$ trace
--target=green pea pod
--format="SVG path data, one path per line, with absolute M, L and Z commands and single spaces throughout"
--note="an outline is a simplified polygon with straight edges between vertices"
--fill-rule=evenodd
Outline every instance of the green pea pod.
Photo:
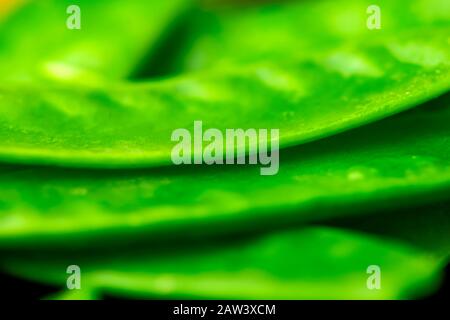
M 72 254 L 68 258 L 49 256 L 41 253 L 25 257 L 3 260 L 3 266 L 14 274 L 41 282 L 49 282 L 64 288 L 69 275 L 65 272 L 70 265 L 78 265 L 81 271 L 81 298 L 85 287 L 87 296 L 107 294 L 124 297 L 155 298 L 255 299 L 400 299 L 424 296 L 435 288 L 440 278 L 439 264 L 424 254 L 405 246 L 338 229 L 316 227 L 247 239 L 236 243 L 231 242 L 197 249 L 192 248 L 159 255 L 148 249 L 137 252 L 116 252 L 113 256 L 101 255 L 78 257 Z M 71 294 L 65 298 L 74 298 Z
M 51 168 L 17 168 L 15 172 L 6 166 L 1 175 L 0 188 L 0 247 L 30 246 L 53 246 L 104 245 L 116 241 L 125 241 L 143 236 L 156 239 L 169 238 L 175 234 L 185 237 L 239 232 L 288 224 L 294 221 L 307 222 L 356 213 L 360 214 L 446 199 L 450 188 L 450 147 L 448 143 L 450 111 L 447 96 L 422 107 L 359 129 L 281 152 L 279 174 L 272 176 L 260 176 L 258 165 L 172 167 L 149 170 L 108 171 L 70 170 Z M 61 237 L 68 242 L 60 242 Z
M 408 30 L 412 32 L 419 27 L 448 27 L 450 19 L 450 6 L 448 1 L 442 0 L 380 0 L 375 3 L 370 3 L 365 0 L 326 0 L 324 1 L 299 1 L 271 2 L 243 8 L 236 8 L 232 6 L 203 9 L 190 23 L 189 33 L 184 35 L 185 39 L 181 54 L 166 68 L 165 72 L 176 72 L 209 68 L 216 65 L 239 61 L 244 62 L 254 62 L 260 60 L 281 61 L 290 58 L 294 55 L 308 57 L 321 55 L 323 51 L 331 50 L 349 43 L 371 41 L 383 38 L 393 34 L 400 34 Z M 402 45 L 404 50 L 412 49 L 418 42 L 407 40 Z M 352 67 L 357 67 L 358 63 L 355 59 Z
M 111 81 L 129 76 L 135 69 L 140 61 L 153 50 L 179 15 L 184 11 L 190 2 L 189 0 L 173 0 L 169 1 L 151 0 L 128 0 L 125 5 L 122 0 L 39 0 L 28 3 L 0 27 L 0 80 L 5 81 L 24 81 L 29 82 L 66 81 L 87 84 L 103 82 L 105 78 Z M 71 29 L 72 17 L 80 22 L 80 29 Z M 80 11 L 73 9 L 76 4 Z
M 306 61 L 302 60 L 272 64 L 268 63 L 222 69 L 147 83 L 112 85 L 106 88 L 48 88 L 13 86 L 0 86 L 0 160 L 14 163 L 49 164 L 68 167 L 123 168 L 156 166 L 171 163 L 171 152 L 176 143 L 171 141 L 172 132 L 179 128 L 192 129 L 195 120 L 202 120 L 204 128 L 216 128 L 224 132 L 229 128 L 280 129 L 280 147 L 295 145 L 324 137 L 365 124 L 412 107 L 448 90 L 450 83 L 450 69 L 448 53 L 444 48 L 450 28 L 444 32 L 434 29 L 386 39 L 384 44 L 366 44 L 359 48 L 338 49 L 329 55 Z M 416 43 L 423 42 L 423 46 L 401 47 L 412 37 Z M 246 151 L 246 145 L 237 145 L 235 154 Z M 260 142 L 270 138 L 261 135 Z M 392 49 L 393 44 L 404 49 Z M 202 155 L 197 147 L 194 154 Z

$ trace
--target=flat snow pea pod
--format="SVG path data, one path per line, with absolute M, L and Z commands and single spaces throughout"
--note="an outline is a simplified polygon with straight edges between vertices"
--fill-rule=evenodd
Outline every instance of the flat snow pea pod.
M 171 164 L 171 152 L 176 143 L 170 140 L 175 129 L 184 128 L 193 131 L 194 120 L 202 120 L 204 128 L 217 128 L 223 133 L 230 128 L 280 129 L 280 147 L 295 145 L 324 137 L 365 124 L 412 107 L 447 91 L 450 86 L 449 52 L 444 48 L 450 28 L 438 31 L 434 28 L 385 39 L 385 43 L 363 44 L 357 47 L 341 48 L 310 60 L 296 59 L 284 62 L 237 66 L 146 83 L 120 84 L 97 88 L 0 86 L 0 160 L 13 163 L 46 164 L 69 167 L 104 168 L 132 168 Z M 246 145 L 236 145 L 238 153 L 247 150 Z M 201 155 L 202 150 L 195 149 L 194 154 Z M 268 137 L 260 136 L 260 143 Z M 403 45 L 410 40 L 412 45 Z
M 49 282 L 65 288 L 67 279 L 66 268 L 75 262 L 81 267 L 83 286 L 87 287 L 89 295 L 94 291 L 96 295 L 108 294 L 122 297 L 157 298 L 250 299 L 399 299 L 420 297 L 434 290 L 440 279 L 440 271 L 436 262 L 424 254 L 409 247 L 356 233 L 338 229 L 316 227 L 266 235 L 234 242 L 155 255 L 152 249 L 118 252 L 110 256 L 101 254 L 64 257 L 39 253 L 3 259 L 2 267 L 14 274 L 41 282 Z M 369 266 L 375 266 L 381 270 L 381 290 L 368 289 L 369 278 L 374 271 L 367 272 Z
M 166 71 L 181 71 L 202 69 L 231 61 L 282 60 L 296 55 L 313 56 L 331 48 L 335 48 L 349 42 L 371 40 L 424 26 L 439 27 L 450 25 L 450 6 L 447 0 L 381 0 L 372 5 L 364 0 L 326 0 L 324 1 L 302 1 L 270 2 L 245 8 L 221 7 L 205 10 L 190 22 L 190 32 L 186 36 L 189 40 L 185 41 L 183 52 L 169 67 L 175 70 Z M 379 29 L 372 29 L 371 25 L 375 24 L 373 16 L 377 9 L 380 10 L 379 21 Z
M 225 166 L 196 166 L 170 167 L 148 170 L 73 170 L 50 168 L 20 168 L 10 172 L 6 166 L 0 176 L 0 246 L 6 248 L 47 246 L 52 247 L 109 245 L 113 242 L 126 242 L 143 236 L 160 241 L 174 237 L 196 237 L 246 232 L 250 230 L 272 228 L 296 222 L 320 221 L 325 218 L 355 214 L 360 214 L 433 202 L 440 199 L 447 199 L 450 188 L 450 146 L 448 142 L 450 111 L 447 97 L 422 107 L 346 133 L 287 150 L 281 154 L 279 174 L 272 176 L 259 176 L 259 168 L 253 165 Z
M 0 80 L 5 81 L 38 81 L 52 80 L 78 82 L 86 84 L 100 82 L 105 78 L 112 80 L 126 77 L 133 71 L 144 56 L 149 54 L 171 25 L 184 10 L 190 2 L 189 0 L 173 0 L 169 1 L 149 0 L 144 1 L 136 0 L 123 1 L 119 0 L 44 0 L 40 1 L 30 1 L 4 24 L 0 28 Z M 74 30 L 67 27 L 69 16 L 75 12 L 67 9 L 75 5 L 80 8 L 81 29 Z

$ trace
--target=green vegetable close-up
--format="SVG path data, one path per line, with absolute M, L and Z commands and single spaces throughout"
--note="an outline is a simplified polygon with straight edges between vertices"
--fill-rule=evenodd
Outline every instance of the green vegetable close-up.
M 322 228 L 306 228 L 298 231 L 272 235 L 261 238 L 242 240 L 239 244 L 225 245 L 221 244 L 169 256 L 139 252 L 137 260 L 132 253 L 118 254 L 113 258 L 107 257 L 94 262 L 88 255 L 85 261 L 78 259 L 86 274 L 85 285 L 94 294 L 108 293 L 112 294 L 147 295 L 159 297 L 173 297 L 264 299 L 322 299 L 339 297 L 345 299 L 366 298 L 401 298 L 409 295 L 413 297 L 417 290 L 428 290 L 434 286 L 440 275 L 438 271 L 439 263 L 435 260 L 410 248 L 341 230 Z M 40 256 L 17 261 L 7 262 L 8 267 L 24 276 L 59 283 L 63 275 L 57 270 L 64 269 L 73 260 L 73 256 L 54 261 L 47 257 Z M 383 269 L 384 281 L 387 291 L 371 291 L 366 289 L 366 269 L 375 259 Z M 30 259 L 34 264 L 29 266 Z
M 450 243 L 450 2 L 445 0 L 303 0 L 167 0 L 0 0 L 0 284 L 27 282 L 37 299 L 75 300 L 120 299 L 244 299 L 248 300 L 421 299 L 442 296 L 447 285 Z

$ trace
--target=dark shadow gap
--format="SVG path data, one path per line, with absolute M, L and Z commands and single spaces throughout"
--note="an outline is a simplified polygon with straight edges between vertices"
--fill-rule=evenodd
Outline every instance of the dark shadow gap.
M 41 284 L 12 276 L 4 273 L 0 273 L 0 286 L 3 293 L 2 294 L 3 300 L 37 300 L 42 299 L 46 297 L 59 291 L 59 288 L 53 286 Z
M 191 20 L 198 10 L 195 9 L 190 9 L 177 18 L 172 26 L 165 32 L 152 50 L 148 50 L 148 52 L 137 66 L 130 76 L 130 80 L 139 81 L 172 76 L 177 73 L 178 63 L 183 55 L 185 54 L 185 47 L 191 38 L 190 37 L 192 26 Z

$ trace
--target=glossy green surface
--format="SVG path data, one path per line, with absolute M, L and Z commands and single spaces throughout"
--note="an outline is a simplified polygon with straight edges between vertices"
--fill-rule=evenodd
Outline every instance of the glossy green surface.
M 29 82 L 41 84 L 54 81 L 76 83 L 87 85 L 126 77 L 134 71 L 142 59 L 151 52 L 177 18 L 186 8 L 191 1 L 187 0 L 172 0 L 168 1 L 152 0 L 127 0 L 125 8 L 122 0 L 41 0 L 30 1 L 0 25 L 0 82 Z M 70 5 L 78 5 L 81 11 L 81 30 L 72 30 L 66 27 L 66 22 L 69 16 L 66 12 Z
M 170 140 L 173 131 L 178 128 L 192 129 L 195 120 L 203 120 L 203 128 L 216 128 L 223 131 L 228 128 L 261 128 L 280 129 L 280 143 L 282 147 L 310 141 L 376 120 L 409 108 L 448 90 L 450 79 L 448 52 L 443 50 L 449 29 L 414 34 L 414 38 L 430 43 L 430 51 L 402 51 L 402 58 L 390 51 L 387 44 L 366 44 L 363 48 L 338 49 L 329 56 L 308 60 L 263 64 L 214 71 L 148 83 L 120 85 L 102 89 L 62 88 L 44 88 L 0 86 L 0 160 L 17 163 L 52 164 L 60 166 L 110 168 L 143 167 L 171 163 L 170 155 L 175 143 Z M 387 40 L 402 45 L 408 37 L 404 36 Z M 423 61 L 408 61 L 418 54 L 422 55 Z M 334 57 L 341 56 L 337 61 L 327 64 Z
M 0 187 L 0 246 L 12 246 L 43 243 L 49 246 L 60 246 L 90 243 L 92 239 L 118 240 L 117 235 L 125 235 L 130 239 L 143 233 L 148 237 L 169 237 L 174 234 L 181 236 L 223 233 L 246 230 L 295 221 L 316 221 L 324 218 L 405 206 L 446 198 L 450 189 L 450 146 L 448 142 L 450 111 L 447 96 L 420 108 L 347 133 L 292 149 L 281 154 L 279 174 L 272 176 L 260 176 L 258 166 L 192 166 L 154 170 L 118 171 L 88 171 L 38 168 L 20 168 L 12 172 L 7 166 L 3 171 Z M 72 239 L 65 244 L 55 240 L 61 238 Z
M 367 16 L 364 1 L 328 1 L 275 4 L 205 16 L 192 16 L 202 29 L 190 32 L 197 37 L 190 50 L 185 49 L 183 61 L 188 65 L 200 60 L 201 65 L 187 69 L 214 67 L 199 74 L 186 74 L 169 79 L 141 83 L 101 86 L 94 89 L 47 87 L 0 86 L 0 160 L 16 163 L 51 164 L 59 166 L 109 168 L 144 167 L 170 163 L 171 135 L 176 128 L 192 128 L 194 120 L 202 120 L 205 127 L 225 128 L 279 128 L 281 146 L 296 145 L 368 123 L 414 106 L 447 91 L 450 86 L 450 75 L 448 35 L 450 30 L 446 12 L 439 1 L 434 0 L 425 5 L 425 1 L 383 3 L 383 29 L 375 32 L 369 31 L 364 23 Z M 28 24 L 42 16 L 42 12 L 60 14 L 67 2 L 46 1 L 29 6 L 3 27 L 0 50 L 0 73 L 7 77 L 31 77 L 47 63 L 56 65 L 57 76 L 81 78 L 84 86 L 94 83 L 83 71 L 115 79 L 128 75 L 144 52 L 143 44 L 155 43 L 179 11 L 187 5 L 187 1 L 178 0 L 169 4 L 159 1 L 127 1 L 126 14 L 117 14 L 122 2 L 81 2 L 83 10 L 87 12 L 85 29 L 76 31 L 57 27 L 61 20 L 50 15 L 47 22 L 30 32 Z M 46 37 L 59 49 L 49 50 L 50 44 L 35 36 L 40 33 L 51 33 L 53 37 Z M 135 15 L 135 21 L 123 24 L 120 19 Z M 91 21 L 103 9 L 101 22 Z M 395 20 L 394 15 L 402 5 L 406 8 Z M 83 65 L 83 57 L 89 57 L 91 66 Z M 31 56 L 24 44 L 34 48 Z M 158 21 L 147 22 L 155 14 Z
M 394 299 L 422 297 L 436 291 L 442 279 L 440 273 L 450 259 L 450 213 L 448 199 L 450 192 L 450 2 L 445 0 L 380 0 L 382 30 L 367 30 L 367 0 L 266 1 L 206 0 L 196 1 L 36 0 L 0 19 L 0 280 L 5 273 L 37 282 L 55 284 L 61 293 L 47 296 L 56 299 L 98 299 L 106 296 L 155 298 L 340 299 Z M 204 128 L 280 129 L 280 170 L 275 176 L 260 176 L 260 165 L 170 166 L 171 134 L 177 128 L 192 129 L 194 120 L 202 120 Z M 65 291 L 68 264 L 81 266 L 82 291 Z M 66 29 L 67 5 L 79 4 L 82 11 L 82 30 Z M 381 266 L 382 290 L 367 290 L 368 265 Z
M 173 63 L 168 66 L 168 71 L 182 71 L 204 69 L 224 64 L 225 65 L 238 61 L 246 63 L 262 60 L 279 61 L 290 59 L 293 55 L 305 57 L 314 57 L 341 47 L 346 47 L 351 43 L 364 43 L 383 40 L 387 37 L 409 32 L 414 35 L 417 29 L 448 27 L 450 22 L 450 3 L 445 0 L 378 0 L 373 3 L 363 0 L 347 0 L 297 1 L 271 1 L 255 6 L 243 6 L 237 10 L 235 5 L 225 6 L 212 6 L 197 13 L 198 17 L 189 21 L 189 32 L 179 34 L 186 37 L 182 53 Z M 421 42 L 420 38 L 389 43 L 389 48 L 401 54 L 410 53 L 408 60 L 421 60 L 424 56 L 417 51 L 435 50 Z M 371 31 L 367 27 L 369 5 L 378 5 L 381 13 L 381 29 Z M 329 59 L 329 63 L 352 62 L 340 67 L 347 73 L 364 66 L 364 62 L 357 59 L 349 60 L 344 56 L 337 55 Z M 441 49 L 448 53 L 448 42 L 444 41 Z
M 82 295 L 84 285 L 88 296 L 92 293 L 144 298 L 196 298 L 219 299 L 397 299 L 420 297 L 434 287 L 440 276 L 437 262 L 420 252 L 398 244 L 336 229 L 317 227 L 263 236 L 235 243 L 231 242 L 197 249 L 193 248 L 157 255 L 150 249 L 133 252 L 116 252 L 114 256 L 100 255 L 64 258 L 55 258 L 40 254 L 20 259 L 12 259 L 3 264 L 13 273 L 42 282 L 50 282 L 63 287 L 67 278 L 66 267 L 76 260 L 82 271 Z M 382 290 L 368 290 L 367 285 L 367 267 L 375 264 L 381 268 Z

